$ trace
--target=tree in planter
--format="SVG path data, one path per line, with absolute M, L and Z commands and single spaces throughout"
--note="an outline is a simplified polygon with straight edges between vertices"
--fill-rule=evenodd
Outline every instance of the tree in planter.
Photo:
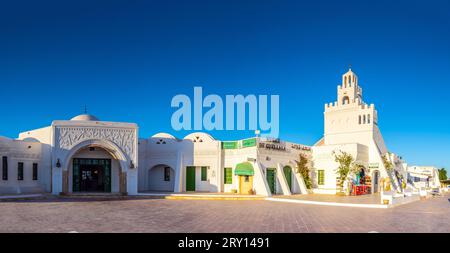
M 388 175 L 394 179 L 392 180 L 397 180 L 396 184 L 397 183 L 399 183 L 399 186 L 401 188 L 396 190 L 402 192 L 402 186 L 397 175 L 397 173 L 393 173 L 394 171 L 394 165 L 389 159 L 388 161 L 388 157 L 390 154 L 389 152 L 382 156 L 383 163 Z M 392 184 L 391 179 L 388 184 L 391 184 Z M 389 185 L 389 189 L 391 189 L 390 185 Z M 395 186 L 394 183 L 393 185 Z
M 351 154 L 348 153 L 340 150 L 339 154 L 335 152 L 333 153 L 335 158 L 335 160 L 339 165 L 336 171 L 338 175 L 339 183 L 339 187 L 342 189 L 346 180 L 348 176 L 353 174 L 357 172 L 361 168 L 360 165 L 354 163 L 355 161 Z
M 307 189 L 311 189 L 312 187 L 312 181 L 310 175 L 310 170 L 308 166 L 309 159 L 304 155 L 302 154 L 299 155 L 299 160 L 297 163 L 297 173 L 301 175 L 303 178 Z
M 446 180 L 448 179 L 447 174 L 447 170 L 446 172 L 445 168 L 442 168 L 438 170 L 439 174 L 439 180 Z
M 384 166 L 388 173 L 392 173 L 392 172 L 394 168 L 394 167 L 393 163 L 389 161 L 387 157 L 389 154 L 388 152 L 386 155 L 382 156 Z

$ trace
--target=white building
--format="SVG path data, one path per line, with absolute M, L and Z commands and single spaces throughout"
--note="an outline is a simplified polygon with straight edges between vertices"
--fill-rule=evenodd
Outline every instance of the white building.
M 317 188 L 313 190 L 316 193 L 328 193 L 335 194 L 338 190 L 337 183 L 337 175 L 336 171 L 339 165 L 335 160 L 335 155 L 341 152 L 345 152 L 351 155 L 357 164 L 361 165 L 362 169 L 358 175 L 354 176 L 355 184 L 365 186 L 372 193 L 380 191 L 381 178 L 389 178 L 395 188 L 400 190 L 402 184 L 396 176 L 400 177 L 404 174 L 405 168 L 400 158 L 393 154 L 389 153 L 378 126 L 378 116 L 374 104 L 366 104 L 363 100 L 363 91 L 359 84 L 359 80 L 355 73 L 350 70 L 342 76 L 342 84 L 337 87 L 337 102 L 326 104 L 324 114 L 324 137 L 312 147 L 314 168 L 318 176 Z M 384 157 L 395 166 L 391 174 L 386 170 L 383 158 Z M 364 180 L 356 180 L 360 177 L 364 177 Z
M 40 192 L 50 192 L 54 194 L 70 194 L 92 192 L 115 193 L 135 195 L 138 191 L 175 192 L 193 191 L 198 192 L 234 192 L 242 194 L 258 194 L 268 196 L 275 194 L 307 193 L 302 179 L 295 172 L 295 167 L 300 154 L 310 157 L 310 147 L 292 143 L 259 138 L 222 142 L 205 133 L 192 133 L 182 139 L 178 139 L 168 134 L 160 133 L 146 139 L 138 139 L 138 128 L 136 124 L 130 123 L 100 121 L 96 116 L 84 114 L 68 120 L 54 120 L 50 126 L 22 133 L 17 140 L 0 138 L 0 157 L 2 157 L 2 179 L 0 183 L 0 194 Z
M 310 174 L 312 191 L 316 193 L 329 193 L 334 194 L 338 191 L 336 170 L 339 164 L 335 160 L 334 153 L 342 151 L 350 154 L 362 170 L 352 177 L 356 185 L 373 193 L 380 191 L 382 182 L 390 181 L 394 189 L 401 193 L 407 177 L 406 164 L 396 155 L 388 152 L 378 126 L 378 116 L 373 104 L 369 105 L 363 102 L 362 89 L 359 85 L 357 76 L 350 70 L 342 76 L 342 85 L 338 86 L 336 102 L 325 105 L 324 120 L 324 137 L 312 147 L 274 139 L 267 139 L 258 137 L 235 141 L 220 141 L 205 133 L 192 133 L 181 139 L 165 133 L 160 133 L 146 139 L 138 139 L 138 127 L 135 123 L 112 122 L 102 121 L 91 115 L 83 114 L 68 120 L 57 120 L 52 122 L 50 126 L 22 133 L 15 139 L 0 137 L 0 156 L 2 160 L 1 167 L 0 194 L 39 192 L 50 192 L 54 194 L 71 194 L 97 192 L 135 195 L 139 192 L 201 192 L 255 194 L 267 196 L 278 194 L 308 193 L 303 177 L 297 171 L 297 164 L 302 156 L 311 170 Z M 388 164 L 392 164 L 392 169 L 385 169 Z
M 439 169 L 435 167 L 429 166 L 409 166 L 407 169 L 408 175 L 408 179 L 414 186 L 415 187 L 419 189 L 427 189 L 440 188 L 441 186 L 439 178 Z

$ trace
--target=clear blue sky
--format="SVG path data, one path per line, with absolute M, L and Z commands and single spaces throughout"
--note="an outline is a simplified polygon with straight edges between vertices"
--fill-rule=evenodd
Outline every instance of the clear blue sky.
M 359 77 L 367 103 L 375 103 L 379 114 L 379 125 L 390 150 L 401 155 L 411 164 L 428 164 L 450 168 L 450 122 L 448 108 L 450 89 L 450 1 L 313 1 L 309 3 L 298 1 L 229 1 L 4 1 L 0 6 L 0 60 L 1 110 L 0 135 L 16 137 L 19 132 L 49 125 L 53 119 L 69 119 L 83 111 L 85 103 L 89 111 L 103 120 L 133 122 L 140 124 L 140 137 L 148 137 L 159 131 L 169 132 L 180 138 L 188 133 L 172 131 L 170 120 L 173 110 L 170 106 L 171 97 L 179 93 L 193 94 L 193 86 L 203 86 L 205 94 L 280 94 L 280 130 L 282 139 L 311 145 L 321 137 L 323 132 L 323 105 L 336 99 L 336 87 L 350 64 Z M 252 136 L 251 132 L 212 132 L 219 139 L 236 139 Z

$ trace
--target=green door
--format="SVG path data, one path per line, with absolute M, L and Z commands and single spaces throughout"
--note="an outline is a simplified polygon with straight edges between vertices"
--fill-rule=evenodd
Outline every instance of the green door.
M 286 165 L 283 169 L 284 174 L 286 178 L 287 183 L 290 190 L 292 191 L 292 171 L 291 167 L 287 166 Z
M 191 166 L 188 166 L 186 172 L 186 191 L 195 191 L 195 171 L 196 173 L 195 167 Z
M 267 168 L 267 171 L 266 176 L 269 187 L 272 194 L 276 193 L 275 192 L 275 169 Z

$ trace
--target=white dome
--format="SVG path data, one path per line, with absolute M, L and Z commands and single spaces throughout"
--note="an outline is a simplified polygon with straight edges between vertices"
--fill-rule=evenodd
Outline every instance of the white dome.
M 99 120 L 96 116 L 88 114 L 82 114 L 72 118 L 71 120 L 76 121 L 99 121 Z

